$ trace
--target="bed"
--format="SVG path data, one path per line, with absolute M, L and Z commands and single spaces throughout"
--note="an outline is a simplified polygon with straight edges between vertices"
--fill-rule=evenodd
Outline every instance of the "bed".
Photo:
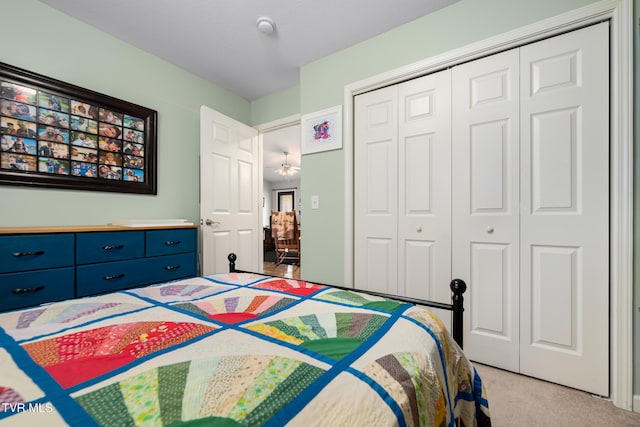
M 491 424 L 485 390 L 479 375 L 437 316 L 423 307 L 395 299 L 337 287 L 237 271 L 232 263 L 230 273 L 192 278 L 79 299 L 62 301 L 0 314 L 0 425 L 145 426 L 484 426 Z

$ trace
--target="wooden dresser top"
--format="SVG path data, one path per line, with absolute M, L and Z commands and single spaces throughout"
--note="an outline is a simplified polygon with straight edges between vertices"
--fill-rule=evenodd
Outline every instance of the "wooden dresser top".
M 54 233 L 72 233 L 85 232 L 108 231 L 124 231 L 147 230 L 176 229 L 174 228 L 197 228 L 197 225 L 146 226 L 137 226 L 133 227 L 110 225 L 89 225 L 87 226 L 41 226 L 19 227 L 0 227 L 0 235 L 13 234 L 31 234 Z

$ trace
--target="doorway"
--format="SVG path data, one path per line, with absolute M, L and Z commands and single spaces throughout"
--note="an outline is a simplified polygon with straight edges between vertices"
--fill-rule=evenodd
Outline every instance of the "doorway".
M 264 234 L 263 255 L 263 270 L 265 274 L 295 279 L 300 279 L 301 262 L 286 261 L 281 263 L 276 262 L 275 242 L 272 236 L 271 211 L 290 212 L 295 210 L 298 228 L 301 227 L 302 220 L 301 197 L 300 185 L 301 179 L 300 121 L 297 117 L 284 124 L 261 130 L 263 153 L 263 213 L 262 217 Z
M 295 191 L 280 191 L 277 193 L 278 207 L 277 211 L 284 212 L 289 212 L 293 211 L 294 199 Z

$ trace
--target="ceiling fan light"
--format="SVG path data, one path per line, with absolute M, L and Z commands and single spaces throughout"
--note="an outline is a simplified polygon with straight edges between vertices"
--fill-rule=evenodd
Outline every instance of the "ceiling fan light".
M 283 176 L 290 176 L 295 175 L 298 171 L 295 169 L 291 167 L 292 166 L 288 164 L 284 164 L 279 168 L 274 171 L 274 172 L 279 174 Z
M 285 161 L 280 165 L 282 166 L 274 170 L 274 172 L 279 174 L 283 176 L 290 176 L 295 175 L 298 171 L 299 168 L 294 167 L 290 164 L 288 162 L 288 152 L 284 152 L 285 157 Z

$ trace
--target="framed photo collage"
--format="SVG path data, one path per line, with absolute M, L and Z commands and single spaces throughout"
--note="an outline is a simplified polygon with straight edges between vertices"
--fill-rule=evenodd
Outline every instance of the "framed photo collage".
M 87 190 L 156 194 L 156 111 L 43 76 L 0 63 L 0 184 L 21 185 Z

